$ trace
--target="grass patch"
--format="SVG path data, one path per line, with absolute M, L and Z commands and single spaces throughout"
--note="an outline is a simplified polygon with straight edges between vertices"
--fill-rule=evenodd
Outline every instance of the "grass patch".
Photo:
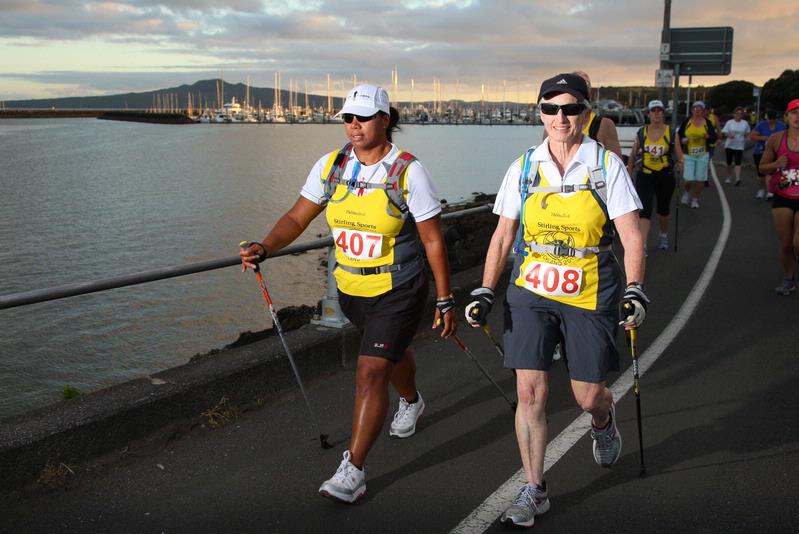
M 238 417 L 240 413 L 240 409 L 229 401 L 227 397 L 222 397 L 218 403 L 212 408 L 201 413 L 202 416 L 205 417 L 207 423 L 211 428 L 215 429 L 223 427 L 235 421 Z

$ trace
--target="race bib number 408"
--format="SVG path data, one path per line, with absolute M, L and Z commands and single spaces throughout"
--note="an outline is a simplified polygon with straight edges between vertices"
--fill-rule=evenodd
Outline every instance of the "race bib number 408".
M 351 258 L 364 260 L 378 258 L 382 256 L 382 247 L 383 235 L 354 230 L 339 228 L 333 228 L 333 234 L 336 246 L 347 256 Z
M 581 292 L 583 273 L 582 269 L 539 262 L 531 262 L 526 268 L 524 275 L 524 284 L 527 289 L 539 294 L 558 296 L 577 296 Z

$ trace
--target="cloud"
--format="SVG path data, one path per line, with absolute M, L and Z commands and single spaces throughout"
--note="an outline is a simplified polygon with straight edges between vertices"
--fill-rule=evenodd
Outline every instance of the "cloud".
M 583 69 L 591 74 L 595 85 L 618 83 L 652 83 L 657 66 L 662 12 L 661 2 L 564 0 L 558 3 L 526 0 L 369 0 L 122 0 L 99 2 L 71 0 L 5 0 L 0 8 L 0 70 L 25 74 L 23 67 L 1 57 L 14 47 L 38 47 L 55 55 L 71 43 L 94 42 L 129 48 L 131 56 L 115 59 L 107 65 L 115 69 L 129 60 L 137 65 L 132 70 L 163 69 L 164 58 L 184 57 L 186 73 L 210 72 L 222 64 L 227 72 L 284 72 L 284 78 L 323 80 L 328 72 L 336 81 L 357 77 L 387 84 L 392 67 L 397 65 L 403 85 L 413 78 L 422 86 L 431 84 L 433 77 L 444 80 L 445 87 L 459 82 L 464 91 L 478 91 L 483 82 L 495 87 L 506 79 L 529 85 L 557 71 Z M 763 4 L 741 0 L 710 0 L 699 3 L 673 3 L 672 24 L 677 27 L 730 25 L 735 28 L 734 75 L 761 81 L 795 65 L 799 46 L 793 38 L 799 3 L 783 0 Z M 81 74 L 82 82 L 105 88 L 108 77 L 94 67 Z M 81 58 L 63 58 L 63 72 L 81 72 Z M 131 82 L 126 73 L 114 72 L 125 83 Z M 51 75 L 55 69 L 45 68 L 40 71 Z M 725 78 L 706 78 L 712 84 Z M 143 76 L 142 80 L 156 80 L 157 76 Z

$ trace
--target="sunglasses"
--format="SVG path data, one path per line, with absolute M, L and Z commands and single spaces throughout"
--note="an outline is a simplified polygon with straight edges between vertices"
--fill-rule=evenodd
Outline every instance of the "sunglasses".
M 349 113 L 343 113 L 342 116 L 344 122 L 348 124 L 352 124 L 353 120 L 357 118 L 358 122 L 361 123 L 369 122 L 377 116 L 377 113 L 370 116 L 365 116 L 357 115 Z
M 561 105 L 546 103 L 540 103 L 539 108 L 541 113 L 547 115 L 557 115 L 560 109 L 567 116 L 574 116 L 579 114 L 585 110 L 586 108 L 585 104 L 581 103 L 573 103 Z

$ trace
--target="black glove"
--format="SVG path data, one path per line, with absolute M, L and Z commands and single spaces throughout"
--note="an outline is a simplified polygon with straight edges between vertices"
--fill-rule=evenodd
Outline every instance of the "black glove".
M 465 309 L 465 313 L 466 319 L 469 325 L 475 328 L 486 324 L 487 317 L 492 307 L 494 296 L 494 291 L 486 287 L 481 287 L 471 291 L 470 296 L 474 299 Z
M 455 305 L 455 301 L 453 295 L 451 294 L 445 297 L 440 297 L 436 299 L 436 306 L 439 311 L 442 318 L 447 313 L 453 310 Z
M 647 305 L 650 301 L 646 296 L 643 290 L 643 284 L 634 282 L 627 286 L 620 305 L 620 314 L 621 320 L 618 324 L 637 328 L 642 324 L 646 316 Z

